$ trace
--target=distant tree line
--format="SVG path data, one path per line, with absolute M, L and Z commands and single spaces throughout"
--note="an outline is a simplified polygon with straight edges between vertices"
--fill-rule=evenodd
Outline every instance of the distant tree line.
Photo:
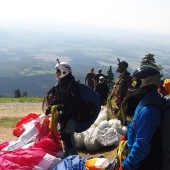
M 28 93 L 27 95 L 27 92 L 21 92 L 20 89 L 16 89 L 15 91 L 14 89 L 14 98 L 27 97 Z

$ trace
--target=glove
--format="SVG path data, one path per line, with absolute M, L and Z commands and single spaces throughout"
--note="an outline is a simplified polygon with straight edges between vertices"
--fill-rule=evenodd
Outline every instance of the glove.
M 58 119 L 59 123 L 63 124 L 67 124 L 66 123 L 68 120 L 69 119 L 68 110 L 65 109 L 67 108 L 63 106 L 65 105 L 60 104 L 56 106 L 58 107 L 56 108 L 59 113 Z
M 111 103 L 112 99 L 112 96 L 110 96 L 109 98 L 108 96 L 107 102 L 110 103 Z
M 108 101 L 111 101 L 112 100 L 112 96 L 111 95 L 108 99 Z
M 46 109 L 45 115 L 49 115 L 51 112 L 51 106 L 47 106 L 49 107 Z
M 58 111 L 62 111 L 63 113 L 65 109 L 64 105 L 60 104 L 59 105 L 58 104 L 56 108 L 57 110 Z
M 126 138 L 125 136 L 124 136 L 122 136 L 119 141 L 119 142 L 127 139 Z

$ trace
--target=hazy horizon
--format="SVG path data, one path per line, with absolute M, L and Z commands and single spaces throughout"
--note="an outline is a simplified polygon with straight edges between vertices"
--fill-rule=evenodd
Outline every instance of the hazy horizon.
M 116 77 L 117 57 L 128 62 L 130 71 L 140 65 L 142 58 L 146 55 L 150 53 L 155 55 L 156 64 L 160 64 L 164 67 L 162 71 L 166 77 L 170 77 L 170 63 L 169 59 L 170 49 L 170 0 L 144 0 L 140 1 L 134 0 L 47 0 L 1 0 L 0 13 L 0 80 L 1 78 L 0 94 L 11 94 L 15 89 L 20 88 L 26 91 L 30 94 L 37 94 L 42 95 L 48 88 L 50 84 L 55 82 L 54 75 L 54 67 L 56 63 L 56 58 L 65 61 L 69 61 L 71 65 L 76 78 L 84 82 L 84 78 L 90 67 L 94 67 L 96 72 L 98 68 L 102 68 L 104 74 L 111 65 Z
M 1 0 L 0 13 L 0 22 L 1 26 L 17 27 L 37 29 L 38 27 L 38 30 L 46 28 L 52 29 L 58 26 L 62 29 L 69 31 L 69 28 L 64 28 L 64 25 L 68 26 L 73 27 L 75 26 L 75 30 L 79 31 L 79 27 L 86 29 L 89 33 L 91 29 L 96 29 L 102 32 L 102 30 L 124 30 L 138 32 L 148 33 L 153 34 L 170 35 L 170 10 L 170 0 L 141 0 L 143 1 L 129 0 L 126 1 L 122 0 L 117 1 L 115 0 L 68 0 L 5 0 Z

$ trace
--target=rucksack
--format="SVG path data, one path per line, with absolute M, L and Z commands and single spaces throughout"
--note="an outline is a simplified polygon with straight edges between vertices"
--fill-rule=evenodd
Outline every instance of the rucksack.
M 162 108 L 162 116 L 161 131 L 163 152 L 163 161 L 162 170 L 170 170 L 170 95 L 164 97 L 164 104 Z
M 80 90 L 81 104 L 78 116 L 76 127 L 76 132 L 79 133 L 84 131 L 88 129 L 95 121 L 98 116 L 101 109 L 101 103 L 99 95 L 92 89 L 86 85 L 84 84 L 78 83 L 79 89 Z
M 161 102 L 154 101 L 154 100 L 143 104 L 142 107 L 149 105 L 151 105 L 156 107 L 160 110 L 162 114 L 161 115 L 161 127 L 160 125 L 161 140 L 162 158 L 162 170 L 170 170 L 170 95 L 168 95 L 164 97 L 163 96 Z M 158 145 L 157 147 L 159 147 Z M 158 154 L 157 156 L 159 156 Z
M 95 121 L 98 116 L 101 109 L 101 103 L 99 95 L 92 89 L 86 85 L 84 84 L 79 83 L 81 82 L 76 82 L 78 86 L 80 93 L 80 99 L 81 97 L 80 105 L 76 122 L 76 128 L 75 132 L 79 133 L 84 131 L 88 129 Z M 54 89 L 58 87 L 56 86 L 52 87 L 54 88 Z M 55 90 L 51 90 L 53 91 L 54 94 L 55 92 Z M 71 87 L 71 82 L 70 85 Z

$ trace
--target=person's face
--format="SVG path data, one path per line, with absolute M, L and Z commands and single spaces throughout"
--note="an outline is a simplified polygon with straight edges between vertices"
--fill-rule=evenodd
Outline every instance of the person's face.
M 117 72 L 122 73 L 125 71 L 125 68 L 119 65 L 118 66 Z
M 59 79 L 61 78 L 59 78 L 61 74 L 61 72 L 58 68 L 56 71 L 56 78 Z
M 90 71 L 92 74 L 94 71 L 93 67 Z

